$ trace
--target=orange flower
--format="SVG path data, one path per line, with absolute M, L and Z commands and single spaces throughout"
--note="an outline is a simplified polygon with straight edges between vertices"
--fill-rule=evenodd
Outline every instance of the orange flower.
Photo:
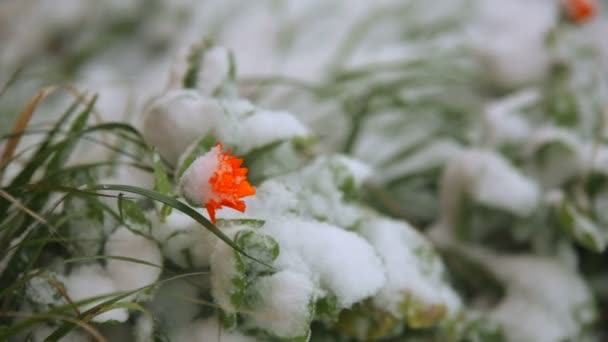
M 213 223 L 216 224 L 215 210 L 225 206 L 244 212 L 246 208 L 245 204 L 240 198 L 253 195 L 257 192 L 247 180 L 247 176 L 248 169 L 240 167 L 243 163 L 242 159 L 230 155 L 230 149 L 222 154 L 223 148 L 221 143 L 217 141 L 216 145 L 218 149 L 217 156 L 217 166 L 213 174 L 208 181 L 211 186 L 211 190 L 213 194 L 212 198 L 208 198 L 204 204 L 208 212 Z
M 565 10 L 568 16 L 574 21 L 578 23 L 582 23 L 587 21 L 595 15 L 598 9 L 598 4 L 596 0 L 564 0 L 563 2 Z

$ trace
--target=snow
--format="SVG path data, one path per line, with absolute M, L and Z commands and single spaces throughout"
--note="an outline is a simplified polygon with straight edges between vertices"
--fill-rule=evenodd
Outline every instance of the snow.
M 540 92 L 536 89 L 526 88 L 487 104 L 484 109 L 484 127 L 482 133 L 486 142 L 494 146 L 509 143 L 520 143 L 526 140 L 530 134 L 532 129 L 531 124 L 522 112 L 523 109 L 539 101 L 540 97 Z
M 276 262 L 278 269 L 294 270 L 306 274 L 317 283 L 320 288 L 336 296 L 340 307 L 347 308 L 353 304 L 375 294 L 385 284 L 385 276 L 380 259 L 372 247 L 365 240 L 355 233 L 346 231 L 330 224 L 297 218 L 286 218 L 267 221 L 260 231 L 271 236 L 279 243 L 281 251 Z
M 69 297 L 75 302 L 102 295 L 109 295 L 119 292 L 113 280 L 101 266 L 97 264 L 81 265 L 72 270 L 70 274 L 67 276 L 64 284 Z M 94 317 L 91 321 L 100 323 L 110 321 L 125 322 L 128 318 L 128 311 L 124 308 L 119 308 L 105 312 Z M 90 309 L 108 299 L 107 297 L 94 302 L 80 307 L 80 311 L 84 311 Z
M 211 342 L 256 342 L 256 339 L 241 334 L 235 331 L 227 331 L 222 327 L 222 323 L 215 317 L 214 317 L 203 320 L 197 320 L 186 326 L 178 332 L 170 336 L 170 340 L 176 342 L 208 341 Z
M 579 139 L 572 131 L 552 126 L 543 126 L 532 132 L 528 139 L 524 152 L 528 158 L 534 158 L 534 163 L 532 167 L 538 178 L 547 188 L 558 186 L 562 183 L 586 168 L 592 160 L 590 154 L 586 154 L 586 149 Z
M 125 227 L 121 226 L 109 236 L 105 246 L 105 255 L 131 258 L 146 263 L 155 265 L 157 267 L 131 261 L 127 261 L 110 258 L 106 262 L 106 268 L 109 276 L 112 278 L 117 289 L 121 291 L 132 291 L 151 284 L 155 282 L 160 276 L 162 269 L 162 256 L 158 244 L 154 241 L 140 235 L 136 235 Z
M 229 63 L 230 58 L 229 56 L 230 52 L 227 48 L 220 46 L 216 46 L 203 53 L 203 59 L 199 70 L 197 84 L 197 88 L 200 92 L 202 94 L 210 96 L 228 80 L 230 64 Z
M 347 201 L 345 190 L 357 190 L 372 173 L 371 168 L 362 162 L 355 159 L 340 155 L 335 155 L 328 157 L 318 157 L 301 169 L 285 175 L 272 178 L 262 183 L 256 189 L 256 195 L 244 199 L 248 209 L 244 214 L 220 210 L 216 216 L 223 218 L 254 218 L 267 219 L 288 214 L 298 215 L 312 218 L 327 222 L 348 229 L 352 228 L 364 217 L 366 209 L 353 202 Z M 349 189 L 352 184 L 355 189 Z
M 241 261 L 236 257 L 237 252 L 230 246 L 224 243 L 217 243 L 212 253 L 210 262 L 211 276 L 211 293 L 217 305 L 225 311 L 229 313 L 234 313 L 239 309 L 232 300 L 233 294 L 241 289 L 235 287 L 235 280 L 243 276 L 243 271 Z M 224 229 L 224 233 L 232 239 L 242 227 Z
M 243 155 L 253 150 L 270 144 L 277 141 L 285 140 L 297 137 L 305 137 L 310 135 L 309 130 L 292 114 L 285 112 L 275 112 L 264 110 L 257 110 L 252 114 L 245 117 L 240 122 L 235 132 L 223 132 L 219 134 L 227 141 L 238 139 L 235 143 L 239 148 L 238 153 Z
M 154 322 L 148 315 L 142 314 L 136 319 L 134 328 L 135 342 L 148 342 L 153 339 L 154 329 Z
M 531 214 L 536 208 L 540 198 L 540 190 L 535 181 L 527 177 L 501 156 L 491 151 L 475 149 L 464 150 L 464 151 L 452 159 L 444 171 L 441 182 L 441 191 L 442 213 L 445 219 L 451 222 L 457 214 L 462 203 L 463 196 L 467 195 L 471 197 L 473 201 L 495 208 L 504 210 L 519 216 L 526 216 Z
M 64 298 L 62 297 L 58 287 L 62 286 L 65 281 L 64 277 L 58 274 L 52 272 L 48 272 L 41 275 L 33 277 L 28 281 L 25 294 L 33 303 L 59 305 L 65 304 Z
M 544 126 L 534 131 L 528 138 L 527 154 L 532 154 L 545 144 L 552 142 L 558 142 L 566 146 L 574 151 L 579 151 L 581 143 L 575 134 L 570 130 L 552 126 Z
M 260 278 L 254 285 L 255 299 L 252 306 L 254 311 L 244 316 L 255 326 L 282 338 L 292 338 L 306 336 L 310 328 L 310 322 L 312 318 L 312 311 L 314 307 L 315 287 L 308 275 L 288 270 L 284 270 L 269 276 Z
M 551 59 L 548 51 L 545 47 L 546 35 L 557 22 L 559 10 L 558 1 L 550 0 L 515 0 L 511 1 L 493 0 L 480 1 L 479 17 L 471 29 L 472 35 L 480 60 L 496 85 L 506 88 L 513 88 L 541 80 L 549 70 Z
M 220 101 L 225 114 L 221 123 L 218 127 L 217 134 L 218 140 L 223 142 L 228 146 L 235 146 L 238 154 L 242 155 L 275 142 L 286 140 L 298 137 L 306 137 L 311 135 L 307 127 L 302 124 L 293 114 L 283 111 L 272 111 L 263 109 L 255 106 L 248 101 L 243 99 L 224 99 Z
M 371 173 L 370 169 L 362 163 L 354 159 L 339 155 L 328 157 L 318 157 L 305 167 L 298 171 L 281 177 L 275 178 L 285 183 L 290 191 L 294 192 L 299 198 L 298 206 L 291 209 L 304 216 L 326 221 L 344 228 L 351 228 L 363 217 L 363 209 L 355 204 L 346 202 L 345 191 L 351 180 L 356 189 Z
M 155 293 L 153 300 L 148 304 L 148 308 L 159 324 L 162 331 L 169 333 L 179 331 L 188 326 L 201 311 L 201 304 L 196 302 L 201 291 L 207 288 L 208 276 L 204 275 L 198 276 L 191 276 L 178 279 L 174 279 L 163 282 L 159 289 Z
M 165 222 L 160 222 L 159 218 L 154 214 L 150 215 L 152 224 L 152 234 L 155 240 L 160 243 L 163 255 L 177 265 L 184 268 L 193 267 L 203 268 L 209 266 L 211 255 L 215 244 L 220 240 L 199 223 L 187 215 L 174 209 L 165 219 Z
M 143 133 L 146 140 L 157 149 L 161 156 L 172 165 L 176 164 L 180 155 L 185 151 L 190 144 L 199 138 L 213 132 L 223 113 L 221 106 L 217 101 L 203 97 L 196 90 L 180 89 L 170 91 L 155 99 L 147 106 L 143 126 Z
M 379 254 L 382 260 L 387 279 L 386 283 L 374 297 L 374 304 L 379 308 L 385 309 L 396 317 L 404 318 L 403 303 L 406 299 L 404 295 L 409 294 L 429 307 L 433 305 L 444 305 L 449 312 L 453 313 L 462 306 L 457 294 L 444 282 L 445 267 L 429 242 L 411 226 L 404 222 L 383 218 L 377 218 L 364 222 L 361 226 L 360 233 L 374 248 Z
M 507 286 L 507 295 L 493 311 L 490 316 L 502 324 L 509 341 L 529 341 L 548 342 L 571 339 L 576 339 L 582 327 L 594 320 L 592 297 L 582 278 L 574 271 L 552 259 L 528 255 L 519 256 L 500 256 L 487 260 L 493 271 Z
M 180 190 L 185 199 L 192 205 L 200 207 L 204 207 L 207 202 L 211 200 L 217 200 L 217 196 L 213 191 L 212 187 L 209 180 L 217 170 L 219 163 L 219 156 L 222 152 L 217 145 L 208 152 L 194 160 L 184 173 L 180 182 Z
M 264 218 L 278 215 L 285 214 L 298 208 L 299 200 L 297 193 L 289 189 L 286 184 L 277 180 L 271 179 L 264 182 L 256 188 L 256 194 L 257 195 L 245 198 L 248 216 Z
M 335 296 L 341 309 L 368 298 L 377 307 L 407 320 L 399 299 L 409 295 L 426 306 L 446 306 L 450 314 L 459 310 L 461 302 L 444 277 L 444 264 L 424 237 L 407 223 L 381 217 L 355 198 L 360 187 L 372 177 L 384 181 L 444 167 L 440 191 L 441 208 L 436 239 L 449 248 L 456 241 L 447 233 L 465 199 L 527 219 L 542 205 L 554 205 L 570 194 L 562 185 L 573 176 L 608 170 L 608 149 L 593 141 L 601 119 L 595 114 L 606 104 L 576 92 L 604 94 L 592 82 L 604 83 L 601 67 L 587 61 L 586 43 L 599 50 L 608 66 L 604 17 L 579 26 L 558 23 L 560 0 L 447 0 L 440 7 L 411 1 L 352 2 L 292 1 L 259 5 L 239 0 L 225 4 L 184 0 L 164 2 L 153 8 L 141 0 L 126 3 L 118 0 L 90 6 L 74 0 L 60 0 L 59 5 L 47 0 L 39 6 L 1 4 L 0 36 L 8 38 L 0 57 L 8 71 L 17 64 L 38 65 L 38 59 L 50 62 L 51 67 L 26 69 L 27 84 L 51 75 L 64 56 L 87 48 L 91 32 L 111 33 L 111 39 L 72 72 L 78 89 L 101 94 L 92 120 L 122 119 L 129 113 L 146 113 L 142 127 L 145 138 L 172 167 L 187 148 L 203 136 L 219 140 L 240 156 L 277 142 L 276 147 L 246 162 L 261 183 L 255 196 L 246 197 L 247 213 L 218 209 L 218 218 L 251 218 L 266 222 L 255 231 L 272 236 L 281 245 L 275 273 L 263 275 L 246 284 L 250 308 L 233 308 L 230 296 L 235 277 L 241 276 L 235 252 L 197 222 L 175 210 L 163 222 L 150 212 L 152 241 L 115 224 L 115 220 L 106 220 L 104 230 L 81 229 L 92 222 L 70 220 L 66 234 L 73 240 L 89 239 L 73 256 L 118 255 L 185 269 L 212 269 L 202 278 L 172 281 L 157 288 L 151 303 L 144 304 L 159 318 L 159 326 L 176 341 L 255 341 L 234 331 L 224 331 L 218 318 L 203 319 L 201 301 L 210 290 L 217 304 L 228 312 L 240 311 L 239 318 L 282 338 L 304 336 L 309 325 L 310 301 Z M 489 315 L 503 324 L 510 341 L 553 341 L 578 338 L 577 332 L 592 320 L 576 316 L 594 300 L 579 273 L 547 258 L 528 256 L 493 256 L 485 260 L 506 286 L 507 296 Z M 187 48 L 175 65 L 172 84 L 143 108 L 139 102 L 162 89 L 160 76 L 176 46 L 200 37 L 204 31 L 233 49 L 242 74 L 307 82 L 315 89 L 289 85 L 284 92 L 242 78 L 243 99 L 216 91 L 227 84 L 230 48 L 214 47 L 202 54 L 196 89 L 178 89 L 186 68 Z M 138 288 L 160 279 L 160 268 L 120 260 L 104 259 L 104 265 L 63 263 L 64 254 L 49 256 L 71 272 L 61 279 L 72 300 Z M 320 141 L 336 144 L 319 146 L 314 153 L 341 150 L 351 102 L 375 86 L 401 76 L 414 79 L 388 96 L 369 97 L 370 113 L 363 119 L 360 134 L 352 150 L 376 168 L 346 156 L 320 156 L 303 167 L 306 157 L 292 140 L 313 135 L 303 121 L 321 126 Z M 557 61 L 571 71 L 573 93 L 579 105 L 582 130 L 537 125 L 553 113 L 543 113 L 546 90 L 548 74 Z M 213 195 L 208 181 L 217 166 L 217 148 L 197 158 L 179 185 L 188 202 L 201 208 Z M 99 329 L 135 331 L 138 338 L 148 338 L 156 324 L 138 313 L 130 321 L 126 309 L 116 309 L 97 317 L 96 321 L 128 321 L 120 325 L 107 324 Z M 114 174 L 94 179 L 95 183 L 118 183 L 153 188 L 151 173 L 119 166 Z M 53 305 L 54 289 L 34 278 L 27 294 L 34 302 Z M 370 81 L 332 82 L 351 66 L 372 71 Z M 86 150 L 70 163 L 102 160 L 110 154 L 95 148 Z M 465 144 L 515 152 L 516 161 L 511 162 L 498 151 L 464 147 L 450 137 L 464 133 Z M 462 112 L 463 124 L 446 133 L 443 112 Z M 608 195 L 602 189 L 589 207 L 602 220 Z M 383 73 L 384 67 L 410 61 L 416 70 Z M 549 45 L 553 32 L 559 40 L 572 33 L 571 41 L 563 41 L 562 51 L 553 51 Z M 104 19 L 117 17 L 127 30 L 117 35 Z M 13 250 L 0 260 L 0 275 L 12 259 Z M 220 229 L 231 237 L 246 225 Z M 434 208 L 436 189 L 429 185 L 430 207 Z M 23 102 L 8 94 L 8 109 Z M 444 103 L 452 99 L 466 103 L 466 109 Z M 78 31 L 84 22 L 92 31 L 81 37 Z M 531 245 L 553 244 L 542 235 Z M 456 83 L 441 84 L 444 70 Z M 20 166 L 9 165 L 6 176 L 10 179 Z M 13 240 L 7 239 L 14 248 L 30 231 Z M 425 203 L 426 191 L 411 195 Z M 401 199 L 406 189 L 389 189 Z M 462 25 L 469 28 L 471 36 L 462 38 Z M 131 21 L 136 19 L 135 34 L 128 33 Z M 115 199 L 101 199 L 115 209 Z M 492 84 L 477 82 L 485 75 Z M 435 174 L 423 173 L 434 184 Z M 581 72 L 580 67 L 591 67 L 592 72 Z M 259 107 L 246 99 L 264 102 Z M 571 243 L 565 239 L 555 248 Z M 454 57 L 454 47 L 463 49 Z M 438 94 L 437 103 L 428 94 Z
M 422 147 L 408 158 L 404 158 L 386 167 L 381 169 L 381 176 L 382 180 L 392 179 L 440 167 L 447 163 L 453 156 L 457 155 L 463 149 L 460 145 L 450 140 L 444 139 L 439 139 Z

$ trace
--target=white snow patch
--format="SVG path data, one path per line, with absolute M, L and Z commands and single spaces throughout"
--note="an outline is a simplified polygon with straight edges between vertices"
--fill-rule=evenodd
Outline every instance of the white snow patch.
M 134 233 L 123 226 L 118 228 L 115 232 L 111 234 L 105 246 L 105 255 L 132 258 L 147 263 L 157 265 L 157 267 L 140 263 L 110 258 L 106 263 L 106 268 L 109 275 L 112 278 L 117 289 L 123 291 L 131 291 L 154 283 L 160 276 L 162 269 L 162 256 L 158 244 L 154 241 Z
M 464 151 L 450 162 L 444 172 L 441 183 L 441 197 L 444 219 L 451 220 L 456 216 L 462 203 L 463 195 L 468 195 L 476 202 L 507 211 L 519 216 L 527 216 L 535 210 L 540 198 L 540 190 L 538 185 L 531 179 L 523 175 L 519 171 L 500 155 L 490 151 L 470 149 Z
M 357 302 L 375 294 L 385 283 L 385 276 L 381 262 L 373 248 L 360 236 L 352 232 L 345 231 L 335 226 L 325 223 L 295 218 L 278 219 L 266 222 L 260 231 L 273 237 L 280 245 L 281 251 L 276 262 L 278 268 L 297 271 L 308 275 L 323 290 L 328 291 L 336 296 L 340 307 L 348 307 Z
M 538 158 L 532 166 L 540 181 L 547 187 L 553 187 L 558 186 L 563 182 L 590 166 L 593 159 L 587 152 L 592 149 L 586 149 L 577 136 L 571 131 L 551 126 L 546 126 L 538 129 L 531 134 L 525 147 L 525 153 L 528 158 Z M 542 148 L 551 147 L 558 148 L 555 150 L 546 150 L 542 152 Z M 546 155 L 539 155 L 544 152 Z
M 168 333 L 180 331 L 184 330 L 195 318 L 200 312 L 201 308 L 201 304 L 196 302 L 201 291 L 205 291 L 208 287 L 207 282 L 207 276 L 197 276 L 168 281 L 163 283 L 160 288 L 156 291 L 153 299 L 149 305 L 150 311 L 159 323 L 163 331 Z
M 236 331 L 228 331 L 223 328 L 221 323 L 216 316 L 208 319 L 195 321 L 184 327 L 170 336 L 170 340 L 176 342 L 191 342 L 195 341 L 224 342 L 256 342 L 255 338 L 244 335 Z
M 219 164 L 219 159 L 221 151 L 218 145 L 208 152 L 194 160 L 184 173 L 180 182 L 180 190 L 185 199 L 192 205 L 200 207 L 204 207 L 206 202 L 213 200 L 218 200 L 218 196 L 214 193 L 209 180 L 214 174 L 218 168 Z
M 591 294 L 581 277 L 574 271 L 549 258 L 522 255 L 496 257 L 486 260 L 500 280 L 507 284 L 507 294 L 505 298 L 491 313 L 491 317 L 502 324 L 509 341 L 526 341 L 549 342 L 558 341 L 576 338 L 584 325 L 592 323 L 594 317 Z
M 137 318 L 133 329 L 135 337 L 135 342 L 148 342 L 154 339 L 154 322 L 148 315 L 142 314 Z
M 440 167 L 445 164 L 462 150 L 462 147 L 452 141 L 443 139 L 439 139 L 428 144 L 411 156 L 403 159 L 381 170 L 382 176 L 380 176 L 383 180 L 401 177 L 423 171 Z
M 548 0 L 514 0 L 510 1 L 494 0 L 479 1 L 480 7 L 478 21 L 472 29 L 473 38 L 481 61 L 497 84 L 506 88 L 513 88 L 537 81 L 543 78 L 549 70 L 551 59 L 548 51 L 545 47 L 546 36 L 550 29 L 557 23 L 559 11 L 558 1 Z
M 111 277 L 107 273 L 100 265 L 94 264 L 83 265 L 76 268 L 67 276 L 64 285 L 69 296 L 74 302 L 102 295 L 107 295 L 119 292 Z M 92 320 L 99 323 L 111 321 L 125 322 L 128 318 L 128 313 L 127 309 L 121 308 L 108 311 L 94 317 Z M 85 311 L 101 303 L 104 299 L 85 305 L 79 309 Z
M 165 218 L 165 222 L 161 222 L 154 212 L 151 216 L 152 228 L 152 234 L 156 241 L 160 242 L 163 255 L 179 266 L 186 268 L 191 267 L 198 267 L 200 268 L 209 266 L 211 254 L 215 245 L 220 240 L 207 229 L 189 216 L 177 210 L 173 210 L 170 215 Z M 192 265 L 188 264 L 192 261 Z
M 483 127 L 484 140 L 491 145 L 498 145 L 506 143 L 520 143 L 526 140 L 530 134 L 532 128 L 530 123 L 521 112 L 522 109 L 538 101 L 540 97 L 540 92 L 536 89 L 525 89 L 490 103 L 485 106 L 484 113 L 484 129 Z
M 143 133 L 146 140 L 156 147 L 163 158 L 173 165 L 177 163 L 179 157 L 187 148 L 195 140 L 213 131 L 217 126 L 223 114 L 220 104 L 215 100 L 204 97 L 194 90 L 181 89 L 172 90 L 157 98 L 147 107 L 143 127 Z
M 386 284 L 374 297 L 374 302 L 377 307 L 385 309 L 395 316 L 403 318 L 403 313 L 399 307 L 405 299 L 404 295 L 409 294 L 429 306 L 434 305 L 445 305 L 451 314 L 461 307 L 460 300 L 457 295 L 444 280 L 445 268 L 440 258 L 433 249 L 431 244 L 411 226 L 404 222 L 381 218 L 369 220 L 363 224 L 359 233 L 365 237 L 380 255 L 383 263 L 387 279 Z
M 315 287 L 308 275 L 288 270 L 284 270 L 269 276 L 260 278 L 253 287 L 257 297 L 253 305 L 254 311 L 247 316 L 255 326 L 268 331 L 281 338 L 292 338 L 305 336 L 310 328 L 310 321 L 312 317 L 312 303 L 314 299 Z
M 239 126 L 237 132 L 231 132 L 231 135 L 238 137 L 237 147 L 239 145 L 239 154 L 245 154 L 253 150 L 270 144 L 277 141 L 289 139 L 297 137 L 305 137 L 311 134 L 308 130 L 296 117 L 289 113 L 285 112 L 274 112 L 263 110 L 258 110 L 253 114 L 245 117 Z
M 234 249 L 225 243 L 217 243 L 212 253 L 210 262 L 211 270 L 211 292 L 216 304 L 229 313 L 236 312 L 238 308 L 233 304 L 231 296 L 233 292 L 233 279 L 241 276 L 237 267 L 238 260 L 236 258 Z M 232 227 L 234 228 L 225 229 L 224 233 L 232 239 L 235 235 L 243 227 Z

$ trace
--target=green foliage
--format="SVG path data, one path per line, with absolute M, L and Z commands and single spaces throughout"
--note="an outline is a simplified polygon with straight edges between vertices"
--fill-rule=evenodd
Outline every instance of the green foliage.
M 561 227 L 571 238 L 584 247 L 589 249 L 594 252 L 600 253 L 604 252 L 608 243 L 608 232 L 596 224 L 596 222 L 579 210 L 565 198 L 560 205 L 555 208 L 555 214 Z
M 169 181 L 166 170 L 158 153 L 156 151 L 153 155 L 153 167 L 154 171 L 155 183 L 154 190 L 166 195 L 170 195 L 172 192 L 172 187 Z M 171 213 L 171 207 L 167 205 L 162 205 L 160 212 L 160 220 L 164 222 L 165 218 Z
M 121 219 L 122 222 L 132 231 L 138 234 L 149 235 L 151 231 L 151 226 L 149 221 L 146 217 L 143 211 L 134 200 L 125 199 L 120 193 L 118 199 L 118 207 Z
M 252 230 L 242 230 L 237 233 L 234 238 L 235 243 L 255 259 L 243 259 L 244 267 L 248 282 L 252 282 L 258 276 L 266 275 L 270 272 L 275 271 L 271 268 L 269 268 L 265 265 L 272 265 L 279 255 L 279 244 L 271 237 Z

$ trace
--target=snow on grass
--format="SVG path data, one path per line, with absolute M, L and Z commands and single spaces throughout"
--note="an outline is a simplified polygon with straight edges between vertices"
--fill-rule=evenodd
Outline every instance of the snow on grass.
M 125 227 L 119 227 L 116 231 L 111 234 L 105 246 L 105 255 L 109 256 L 124 257 L 133 259 L 143 262 L 127 261 L 110 258 L 106 261 L 106 268 L 109 276 L 112 278 L 117 289 L 123 291 L 131 291 L 154 283 L 160 276 L 162 269 L 162 257 L 160 249 L 156 242 L 140 235 L 136 235 Z M 148 263 L 156 266 L 147 265 L 143 263 Z
M 315 287 L 308 275 L 289 270 L 284 270 L 269 276 L 260 278 L 254 285 L 255 298 L 253 304 L 254 312 L 246 315 L 248 323 L 282 338 L 293 338 L 306 336 L 309 330 L 313 312 L 315 295 Z
M 346 308 L 357 302 L 373 295 L 384 285 L 386 279 L 383 271 L 382 264 L 375 250 L 362 238 L 357 234 L 343 230 L 330 224 L 297 218 L 286 218 L 266 222 L 260 231 L 271 236 L 279 243 L 281 250 L 277 263 L 277 268 L 297 271 L 308 275 L 322 291 L 329 293 L 337 297 L 339 307 Z M 319 293 L 321 298 L 323 293 Z
M 238 123 L 229 129 L 220 129 L 218 133 L 218 138 L 222 141 L 228 142 L 238 146 L 238 153 L 243 155 L 251 151 L 268 145 L 274 142 L 285 140 L 297 137 L 306 137 L 310 135 L 309 130 L 293 115 L 287 112 L 276 112 L 260 109 L 256 109 L 251 114 L 245 115 L 241 114 L 237 119 Z M 230 127 L 227 124 L 220 127 Z
M 211 255 L 210 265 L 211 273 L 211 293 L 217 305 L 225 311 L 229 313 L 233 313 L 237 312 L 242 300 L 242 293 L 244 289 L 244 266 L 241 259 L 236 254 L 233 248 L 224 243 L 217 243 Z M 234 227 L 236 228 L 225 229 L 224 233 L 233 239 L 235 234 L 244 227 Z
M 197 267 L 201 268 L 209 266 L 211 256 L 214 246 L 219 240 L 216 236 L 211 233 L 204 227 L 187 215 L 175 210 L 165 218 L 165 222 L 161 222 L 154 214 L 150 214 L 152 225 L 152 235 L 156 241 L 160 243 L 163 256 L 182 268 Z M 202 214 L 207 215 L 202 210 Z
M 501 87 L 508 88 L 513 88 L 540 81 L 548 73 L 551 60 L 550 54 L 545 44 L 547 34 L 556 23 L 558 19 L 559 9 L 557 1 L 547 0 L 530 1 L 524 0 L 508 1 L 488 0 L 479 2 L 479 16 L 471 29 L 480 61 L 485 67 L 492 81 Z
M 496 308 L 489 315 L 504 326 L 504 330 L 509 341 L 530 341 L 547 342 L 576 339 L 581 332 L 581 328 L 593 322 L 595 314 L 592 295 L 581 277 L 573 270 L 552 259 L 528 255 L 496 257 L 488 261 L 494 273 L 506 284 L 507 292 L 506 296 Z
M 230 211 L 218 211 L 218 217 L 227 218 L 252 218 L 269 219 L 286 215 L 298 215 L 328 222 L 343 228 L 352 228 L 367 215 L 364 209 L 349 197 L 354 195 L 361 186 L 371 175 L 372 171 L 370 167 L 358 160 L 340 155 L 325 157 L 319 157 L 301 169 L 294 172 L 267 180 L 257 187 L 256 195 L 245 199 L 248 208 L 245 214 L 237 213 Z
M 452 159 L 444 171 L 441 182 L 441 199 L 445 218 L 450 220 L 457 214 L 462 204 L 463 196 L 469 196 L 474 202 L 483 204 L 494 208 L 501 209 L 519 216 L 526 216 L 532 213 L 538 205 L 540 198 L 540 189 L 536 182 L 524 175 L 499 154 L 485 150 L 470 149 L 464 151 Z
M 442 306 L 452 313 L 461 307 L 460 299 L 445 281 L 444 277 L 446 271 L 439 256 L 433 249 L 432 245 L 408 223 L 382 218 L 368 220 L 361 225 L 360 233 L 371 244 L 381 257 L 387 280 L 386 283 L 374 297 L 374 302 L 377 307 L 388 311 L 396 317 L 404 318 L 403 305 L 409 295 L 413 296 L 416 301 L 422 302 L 425 307 Z
M 80 265 L 72 270 L 70 274 L 66 276 L 65 285 L 67 293 L 70 298 L 74 302 L 91 298 L 96 296 L 113 294 L 119 291 L 113 280 L 108 274 L 104 268 L 97 264 Z M 129 315 L 127 309 L 123 308 L 109 310 L 96 316 L 92 320 L 99 323 L 111 321 L 124 322 L 127 320 Z M 104 301 L 103 299 L 98 301 L 84 305 L 79 309 L 82 311 L 88 310 Z
M 247 336 L 235 331 L 228 331 L 222 327 L 222 323 L 215 316 L 207 319 L 199 319 L 183 327 L 180 331 L 170 335 L 170 340 L 174 342 L 187 342 L 198 341 L 221 342 L 257 342 L 255 338 Z
M 147 107 L 143 127 L 143 133 L 146 140 L 152 145 L 157 148 L 161 156 L 172 165 L 176 164 L 181 154 L 186 150 L 189 145 L 199 138 L 206 135 L 215 129 L 224 112 L 218 102 L 204 97 L 195 90 L 183 89 L 172 90 L 153 100 Z

